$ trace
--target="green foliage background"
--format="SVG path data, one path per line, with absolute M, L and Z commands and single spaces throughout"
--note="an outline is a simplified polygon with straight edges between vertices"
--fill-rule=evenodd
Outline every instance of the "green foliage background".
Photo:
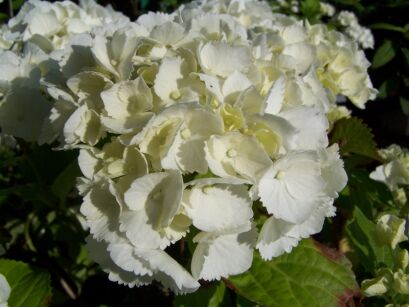
M 349 183 L 336 203 L 338 215 L 326 222 L 323 232 L 311 239 L 303 241 L 292 253 L 267 262 L 261 261 L 257 254 L 250 272 L 218 282 L 203 284 L 202 288 L 192 295 L 175 297 L 158 285 L 132 289 L 109 282 L 106 274 L 88 259 L 83 243 L 86 234 L 78 220 L 80 200 L 74 187 L 76 177 L 80 175 L 75 153 L 53 151 L 50 146 L 37 146 L 20 141 L 16 150 L 2 147 L 0 151 L 0 272 L 6 276 L 13 288 L 9 302 L 11 306 L 219 306 L 347 306 L 354 304 L 369 306 L 384 306 L 388 300 L 394 300 L 397 304 L 409 301 L 409 297 L 364 298 L 358 289 L 362 280 L 373 277 L 378 268 L 393 266 L 392 251 L 378 245 L 373 233 L 375 216 L 380 212 L 398 212 L 402 210 L 385 186 L 369 179 L 369 172 L 381 162 L 376 149 L 393 143 L 408 146 L 409 86 L 409 25 L 405 11 L 409 12 L 409 2 L 405 0 L 383 1 L 335 0 L 329 2 L 338 8 L 356 12 L 361 24 L 372 29 L 376 43 L 375 49 L 367 51 L 367 58 L 373 62 L 370 74 L 375 86 L 380 92 L 376 101 L 368 103 L 366 110 L 359 110 L 348 104 L 353 111 L 353 117 L 337 122 L 330 136 L 331 143 L 339 143 L 349 177 Z M 132 18 L 151 10 L 171 11 L 186 0 L 149 0 L 111 1 L 103 0 L 101 4 L 109 4 Z M 301 15 L 313 22 L 319 21 L 319 2 L 315 0 L 302 0 Z M 11 14 L 6 0 L 0 6 L 0 19 L 6 21 Z M 13 14 L 17 12 L 23 1 L 15 0 L 11 2 Z M 180 258 L 184 257 L 177 248 L 171 252 Z M 408 248 L 409 244 L 405 241 L 399 248 Z

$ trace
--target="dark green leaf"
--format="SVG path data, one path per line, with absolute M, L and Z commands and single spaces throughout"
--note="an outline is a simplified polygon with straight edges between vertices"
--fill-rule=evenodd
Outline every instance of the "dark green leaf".
M 5 276 L 11 288 L 11 293 L 8 302 L 9 306 L 14 307 L 21 307 L 19 306 L 29 307 L 46 306 L 51 296 L 50 277 L 48 273 L 42 270 L 33 267 L 25 263 L 17 261 L 1 259 L 0 262 L 0 273 Z
M 403 54 L 406 64 L 409 66 L 409 49 L 405 48 L 402 48 L 401 50 Z
M 385 40 L 381 46 L 376 50 L 372 63 L 372 69 L 376 69 L 383 66 L 389 62 L 395 57 L 396 53 L 393 44 L 391 40 Z
M 286 254 L 271 261 L 263 261 L 256 252 L 253 263 L 249 271 L 241 275 L 229 278 L 229 280 L 238 293 L 248 299 L 263 306 L 326 306 L 346 306 L 359 291 L 355 278 L 348 261 L 344 256 L 333 250 L 322 246 L 307 238 L 301 242 L 290 254 Z
M 401 78 L 398 78 L 393 76 L 389 76 L 387 80 L 384 81 L 381 85 L 379 89 L 379 93 L 377 97 L 377 98 L 382 99 L 386 99 L 390 96 L 395 96 L 399 91 L 401 82 Z
M 24 4 L 24 0 L 15 0 L 12 2 L 12 6 L 13 10 L 17 10 Z
M 236 307 L 259 307 L 259 305 L 254 303 L 239 295 L 237 295 L 236 298 Z
M 228 293 L 224 284 L 220 282 L 216 285 L 209 286 L 207 287 L 203 287 L 194 293 L 182 296 L 177 296 L 174 301 L 173 306 L 176 307 L 192 307 L 190 306 L 199 307 L 212 307 L 227 306 L 231 306 Z
M 340 147 L 341 154 L 346 155 L 353 153 L 365 156 L 374 159 L 379 160 L 379 157 L 377 153 L 377 147 L 375 142 L 370 128 L 359 119 L 354 117 L 342 119 L 336 122 L 334 127 L 331 133 L 331 143 L 338 143 Z
M 403 97 L 400 97 L 400 103 L 403 113 L 407 116 L 409 116 L 409 100 Z
M 320 2 L 317 0 L 302 0 L 301 3 L 300 8 L 302 13 L 309 19 L 315 19 L 315 18 L 320 12 Z
M 347 223 L 346 230 L 347 237 L 351 246 L 359 257 L 359 263 L 363 265 L 369 272 L 373 273 L 380 265 L 384 264 L 388 266 L 392 266 L 393 262 L 391 251 L 388 247 L 379 245 L 376 240 L 375 223 L 367 218 L 358 207 L 354 207 L 352 220 Z
M 10 17 L 6 14 L 1 12 L 0 12 L 0 22 L 5 21 Z
M 73 190 L 75 186 L 76 178 L 81 175 L 80 169 L 79 169 L 77 161 L 74 161 L 68 165 L 58 176 L 53 183 L 51 187 L 52 192 L 56 195 L 62 199 L 63 199 L 67 196 L 69 192 Z
M 370 25 L 370 28 L 375 29 L 387 30 L 392 31 L 401 32 L 401 33 L 405 32 L 404 28 L 387 23 L 378 23 Z
M 345 163 L 349 179 L 348 182 L 348 193 L 343 193 L 341 200 L 345 205 L 349 205 L 352 211 L 354 207 L 359 207 L 362 212 L 369 218 L 372 219 L 374 214 L 374 210 L 378 208 L 384 209 L 386 205 L 393 209 L 393 196 L 385 184 L 373 180 L 369 178 L 369 171 L 362 169 L 358 169 L 353 166 L 351 168 L 349 161 L 351 159 L 347 159 Z
M 144 11 L 147 7 L 149 4 L 150 0 L 141 0 L 140 3 L 141 10 Z

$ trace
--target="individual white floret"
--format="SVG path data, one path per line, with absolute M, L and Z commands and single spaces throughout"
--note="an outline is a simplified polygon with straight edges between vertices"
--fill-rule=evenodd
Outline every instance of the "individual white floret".
M 195 103 L 183 103 L 173 105 L 165 109 L 161 112 L 148 123 L 144 131 L 137 135 L 132 142 L 139 144 L 141 152 L 150 156 L 155 167 L 167 169 L 178 169 L 184 172 L 193 172 L 206 173 L 208 166 L 205 157 L 204 146 L 207 139 L 214 134 L 221 134 L 223 131 L 223 123 L 220 117 L 208 109 Z
M 206 153 L 206 157 L 210 170 L 215 174 L 222 177 L 241 177 L 249 180 L 255 182 L 260 176 L 272 163 L 269 157 L 255 136 L 245 135 L 238 132 L 231 132 L 220 136 L 214 135 L 207 141 L 205 149 Z
M 186 233 L 190 224 L 190 220 L 179 215 L 183 189 L 182 175 L 177 171 L 171 171 L 165 172 L 149 174 L 139 178 L 134 181 L 129 189 L 124 193 L 124 199 L 126 206 L 119 217 L 120 223 L 120 230 L 124 232 L 129 240 L 136 246 L 150 248 L 164 248 L 182 238 Z
M 309 151 L 304 152 L 292 152 L 277 160 L 264 174 L 261 178 L 258 185 L 258 193 L 263 204 L 266 208 L 268 212 L 276 217 L 292 223 L 299 224 L 306 220 L 311 214 L 324 195 L 325 182 L 321 176 L 321 166 L 318 157 L 315 152 Z
M 254 227 L 250 230 L 238 231 L 234 233 L 223 233 L 219 234 L 202 232 L 197 235 L 193 241 L 198 243 L 193 255 L 191 266 L 192 275 L 196 278 L 207 280 L 220 280 L 221 277 L 226 277 L 239 274 L 248 270 L 251 266 L 253 258 L 253 248 L 257 234 Z
M 208 42 L 208 43 L 201 45 L 198 50 L 198 60 L 202 69 L 206 73 L 214 76 L 227 77 L 235 71 L 246 73 L 250 69 L 251 63 L 251 57 L 250 48 L 246 46 L 232 45 L 220 42 Z
M 187 216 L 191 219 L 194 226 L 202 231 L 209 232 L 222 232 L 231 231 L 246 226 L 249 230 L 251 226 L 251 220 L 253 216 L 252 205 L 246 185 L 240 184 L 225 184 L 215 181 L 213 185 L 210 179 L 198 180 L 191 188 L 184 191 L 183 198 L 183 205 Z
M 94 40 L 93 48 L 91 49 L 96 61 L 106 70 L 114 75 L 118 80 L 127 80 L 133 70 L 132 59 L 135 54 L 138 42 L 136 38 L 136 33 L 130 29 L 116 30 L 112 37 L 105 37 L 101 35 L 97 35 Z

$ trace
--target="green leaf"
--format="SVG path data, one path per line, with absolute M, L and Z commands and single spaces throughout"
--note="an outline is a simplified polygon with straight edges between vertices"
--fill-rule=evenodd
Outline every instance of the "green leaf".
M 43 270 L 33 267 L 25 263 L 17 261 L 1 259 L 0 262 L 0 273 L 5 276 L 11 288 L 11 293 L 8 302 L 9 306 L 14 307 L 21 307 L 19 306 L 29 307 L 46 306 L 51 296 L 50 277 L 48 273 Z
M 15 0 L 12 2 L 12 6 L 13 10 L 17 10 L 23 5 L 25 1 L 23 0 Z
M 354 296 L 358 294 L 359 289 L 348 260 L 342 255 L 333 250 L 316 243 L 311 239 L 305 239 L 289 254 L 286 254 L 270 261 L 263 261 L 259 255 L 255 252 L 253 264 L 249 271 L 243 274 L 229 278 L 231 285 L 239 294 L 250 300 L 263 306 L 320 306 L 324 307 L 333 306 L 347 306 Z
M 395 57 L 396 53 L 393 44 L 391 40 L 385 40 L 381 46 L 376 50 L 372 63 L 372 69 L 376 69 L 383 66 L 389 62 Z
M 311 20 L 313 21 L 317 18 L 320 13 L 320 2 L 317 0 L 303 0 L 301 3 L 300 7 L 301 11 L 311 22 Z
M 397 96 L 395 95 L 399 93 L 400 86 L 402 79 L 389 75 L 387 80 L 384 81 L 379 88 L 379 92 L 377 98 L 378 99 L 386 99 L 390 96 Z
M 377 147 L 375 142 L 370 128 L 359 119 L 354 117 L 342 119 L 336 122 L 334 127 L 331 133 L 331 143 L 338 143 L 340 147 L 340 153 L 343 155 L 348 155 L 352 153 L 359 154 L 376 160 L 380 159 L 377 152 Z
M 52 192 L 56 195 L 60 197 L 60 199 L 64 199 L 68 194 L 68 193 L 72 191 L 75 186 L 76 178 L 81 175 L 80 169 L 79 169 L 77 161 L 74 161 L 68 165 L 58 176 L 53 183 L 51 187 Z
M 403 54 L 406 64 L 409 66 L 409 49 L 405 48 L 402 48 L 401 50 Z
M 141 0 L 140 2 L 140 6 L 142 11 L 145 11 L 147 7 L 149 4 L 150 0 Z
M 0 12 L 0 22 L 5 21 L 10 17 L 6 14 L 2 12 Z
M 403 113 L 407 116 L 409 116 L 409 100 L 403 97 L 400 97 L 400 103 Z
M 376 240 L 376 234 L 375 232 L 376 224 L 367 218 L 358 207 L 354 207 L 353 216 L 346 226 L 346 235 L 353 250 L 358 255 L 360 264 L 362 264 L 365 269 L 372 273 L 378 268 L 384 264 L 390 267 L 393 265 L 393 257 L 391 251 L 388 247 L 379 245 Z
M 368 218 L 372 219 L 374 210 L 378 208 L 385 211 L 385 207 L 393 208 L 394 204 L 393 201 L 393 197 L 390 191 L 385 184 L 373 180 L 369 178 L 369 171 L 363 169 L 357 168 L 353 165 L 351 167 L 350 159 L 345 160 L 345 164 L 348 176 L 348 193 L 343 193 L 339 200 L 344 204 L 349 206 L 351 213 L 355 206 L 360 208 L 360 209 Z
M 220 282 L 211 286 L 207 286 L 202 287 L 197 291 L 191 294 L 176 297 L 173 303 L 173 307 L 189 307 L 193 306 L 198 307 L 212 307 L 231 306 L 230 299 L 228 293 L 224 284 Z
M 391 31 L 400 32 L 402 33 L 405 32 L 404 28 L 387 23 L 378 23 L 370 25 L 370 28 L 373 29 L 387 30 Z

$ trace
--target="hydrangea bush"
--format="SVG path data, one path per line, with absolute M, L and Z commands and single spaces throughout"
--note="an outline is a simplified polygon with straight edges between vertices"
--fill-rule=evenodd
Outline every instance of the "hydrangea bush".
M 347 99 L 359 110 L 377 94 L 367 73 L 370 64 L 353 33 L 344 34 L 319 23 L 311 24 L 305 20 L 274 12 L 268 3 L 254 0 L 218 0 L 196 1 L 181 6 L 172 13 L 146 13 L 134 21 L 108 7 L 103 7 L 90 0 L 80 1 L 79 5 L 66 1 L 53 3 L 31 0 L 0 31 L 0 57 L 1 83 L 0 125 L 2 133 L 40 144 L 50 144 L 55 150 L 79 152 L 77 163 L 83 175 L 77 179 L 76 187 L 82 199 L 79 219 L 89 234 L 86 240 L 88 254 L 108 275 L 109 280 L 132 287 L 158 282 L 176 294 L 195 293 L 203 282 L 224 279 L 247 272 L 252 266 L 254 256 L 259 254 L 265 263 L 293 250 L 302 240 L 320 232 L 326 218 L 336 216 L 334 201 L 347 184 L 347 176 L 337 143 L 329 141 L 328 133 L 338 134 L 340 122 L 349 122 L 351 111 L 341 103 Z M 383 153 L 392 161 L 372 172 L 371 178 L 384 182 L 393 190 L 398 184 L 408 184 L 409 176 L 399 168 L 407 166 L 403 156 L 392 149 Z M 172 248 L 192 246 L 192 254 L 186 262 L 173 255 Z M 383 216 L 379 222 L 387 234 L 395 221 L 392 216 Z M 337 18 L 342 26 L 350 16 L 340 13 Z M 393 247 L 406 238 L 399 229 L 400 237 L 394 240 Z

